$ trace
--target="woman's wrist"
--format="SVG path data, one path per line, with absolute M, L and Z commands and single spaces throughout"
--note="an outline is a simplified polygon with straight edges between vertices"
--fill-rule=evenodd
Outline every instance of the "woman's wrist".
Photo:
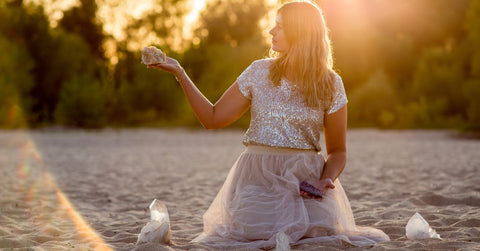
M 178 66 L 174 73 L 174 75 L 177 81 L 180 82 L 182 79 L 185 72 L 183 68 L 180 66 Z
M 333 183 L 335 179 L 327 176 L 323 177 L 321 177 L 320 180 L 329 180 Z

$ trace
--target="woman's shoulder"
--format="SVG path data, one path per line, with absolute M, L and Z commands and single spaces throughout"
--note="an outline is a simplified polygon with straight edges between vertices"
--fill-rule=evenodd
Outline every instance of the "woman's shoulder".
M 252 98 L 252 93 L 256 89 L 268 82 L 268 74 L 270 66 L 272 60 L 268 58 L 264 58 L 266 59 L 261 59 L 253 61 L 240 75 L 237 79 L 237 82 L 240 90 L 244 96 L 250 99 Z
M 262 58 L 264 59 L 259 59 L 252 62 L 250 66 L 254 68 L 265 69 L 269 69 L 270 66 L 274 59 L 272 58 Z
M 269 75 L 268 74 L 272 60 L 273 59 L 267 58 L 264 59 L 259 59 L 252 62 L 244 71 L 240 76 L 240 79 L 249 78 L 258 78 L 265 75 Z
M 332 77 L 334 81 L 334 83 L 342 83 L 343 81 L 340 75 L 340 74 L 335 71 L 332 70 Z
M 255 64 L 260 64 L 269 65 L 276 59 L 274 58 L 261 58 L 263 59 L 258 59 L 252 62 Z

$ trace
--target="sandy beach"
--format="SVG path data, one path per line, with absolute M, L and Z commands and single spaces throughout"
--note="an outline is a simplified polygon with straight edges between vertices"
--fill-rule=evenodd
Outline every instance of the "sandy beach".
M 0 131 L 0 250 L 209 250 L 198 244 L 189 243 L 202 231 L 202 216 L 222 184 L 230 168 L 244 148 L 241 142 L 244 132 L 233 130 L 142 129 L 90 131 L 52 129 L 29 131 Z M 348 130 L 348 164 L 340 178 L 348 196 L 358 225 L 373 226 L 382 230 L 391 237 L 391 242 L 359 248 L 350 246 L 330 247 L 311 244 L 291 247 L 295 250 L 480 250 L 480 140 L 465 138 L 452 131 L 404 131 Z M 155 198 L 165 203 L 169 211 L 173 242 L 169 246 L 135 244 L 141 229 L 149 220 L 148 204 Z M 443 239 L 407 240 L 405 233 L 406 223 L 415 212 L 419 212 Z

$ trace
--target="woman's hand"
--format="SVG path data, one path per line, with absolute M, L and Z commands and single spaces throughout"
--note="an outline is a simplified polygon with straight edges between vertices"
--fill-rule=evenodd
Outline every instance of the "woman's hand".
M 324 194 L 326 193 L 328 189 L 334 189 L 335 187 L 332 180 L 329 178 L 325 178 L 312 183 L 313 187 L 314 186 Z M 320 199 L 323 197 L 314 196 L 307 192 L 301 191 L 301 196 L 305 197 L 306 198 Z
M 166 57 L 166 61 L 165 63 L 153 64 L 147 65 L 147 69 L 148 68 L 156 69 L 172 73 L 173 74 L 176 76 L 181 72 L 184 70 L 182 68 L 178 61 L 172 58 L 168 57 Z

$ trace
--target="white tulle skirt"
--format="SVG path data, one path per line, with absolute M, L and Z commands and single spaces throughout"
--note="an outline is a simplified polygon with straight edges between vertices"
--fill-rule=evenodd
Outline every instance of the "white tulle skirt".
M 353 245 L 360 246 L 388 241 L 389 237 L 383 231 L 373 228 L 356 226 L 348 199 L 338 179 L 335 182 L 335 189 L 329 189 L 321 200 L 307 199 L 300 196 L 299 183 L 304 180 L 312 180 L 320 178 L 325 162 L 324 157 L 315 151 L 276 148 L 259 146 L 249 146 L 240 156 L 230 171 L 221 189 L 203 217 L 204 225 L 204 232 L 193 240 L 215 248 L 224 249 L 266 248 L 276 246 L 275 237 L 278 232 L 283 232 L 288 236 L 291 244 L 298 244 L 316 242 L 328 245 L 342 245 L 342 240 Z

